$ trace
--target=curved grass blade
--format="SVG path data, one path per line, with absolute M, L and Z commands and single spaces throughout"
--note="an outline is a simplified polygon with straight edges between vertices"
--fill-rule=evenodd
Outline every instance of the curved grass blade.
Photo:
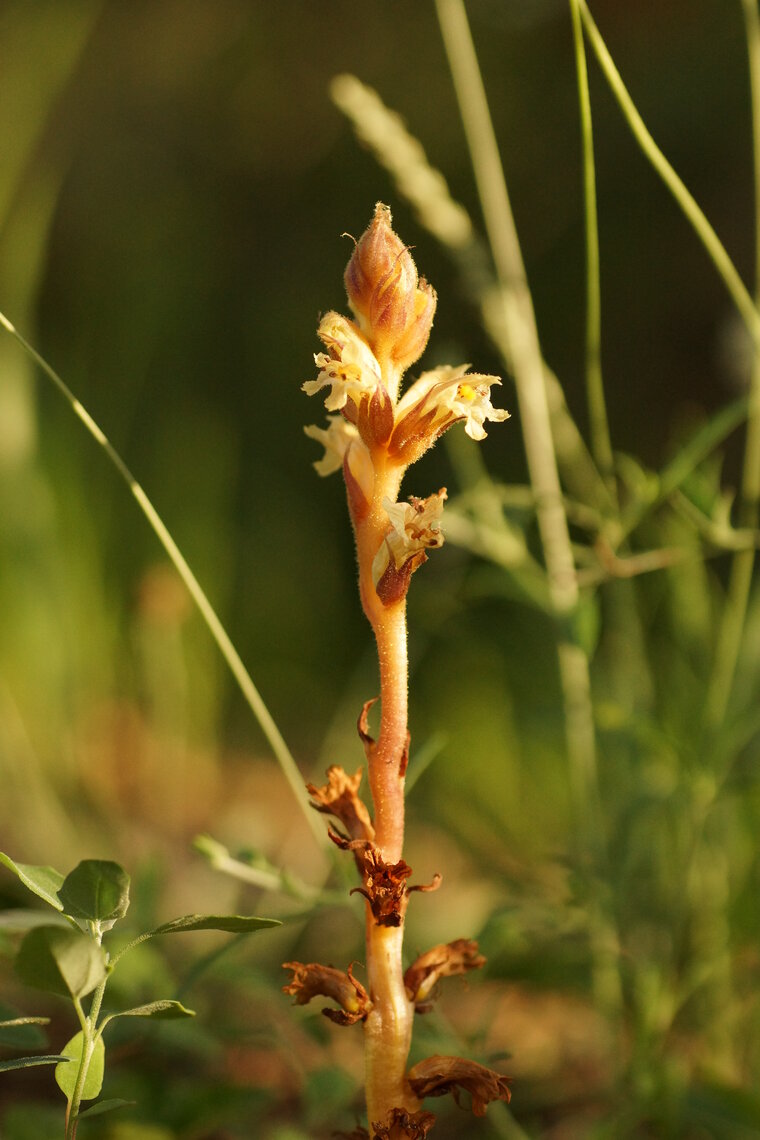
M 586 35 L 612 92 L 640 148 L 672 194 L 706 250 L 732 298 L 736 307 L 756 345 L 760 347 L 760 315 L 734 264 L 705 214 L 653 138 L 640 115 L 604 42 L 585 0 L 577 0 Z
M 55 370 L 19 332 L 8 318 L 0 311 L 0 322 L 52 382 L 91 435 L 101 447 L 132 494 L 188 590 L 267 740 L 319 846 L 324 849 L 328 843 L 322 827 L 309 805 L 304 782 L 294 758 L 227 632 L 194 574 L 146 493 L 105 434 Z

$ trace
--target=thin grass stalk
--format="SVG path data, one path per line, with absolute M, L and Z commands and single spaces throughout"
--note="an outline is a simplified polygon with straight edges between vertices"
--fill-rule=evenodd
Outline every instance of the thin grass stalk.
M 605 481 L 613 503 L 617 502 L 614 478 L 614 462 L 604 390 L 601 357 L 601 296 L 597 201 L 592 119 L 586 55 L 578 0 L 570 0 L 575 52 L 582 145 L 585 219 L 586 275 L 586 384 L 592 454 Z
M 721 241 L 703 211 L 652 137 L 629 94 L 584 0 L 577 0 L 586 34 L 612 92 L 630 129 L 644 154 L 665 183 L 699 238 L 723 281 L 755 344 L 760 345 L 760 313 Z M 745 9 L 751 0 L 744 0 Z
M 576 572 L 554 450 L 544 373 L 533 306 L 482 79 L 462 0 L 436 0 L 436 7 L 466 133 L 502 295 L 505 326 L 508 333 L 512 368 L 519 402 L 529 470 L 554 611 L 560 623 L 559 660 L 565 708 L 567 740 L 576 805 L 586 818 L 589 804 L 597 800 L 596 753 L 586 653 L 563 632 L 579 600 Z
M 121 478 L 125 482 L 188 590 L 271 748 L 320 848 L 325 846 L 323 831 L 311 810 L 303 790 L 303 780 L 295 761 L 266 705 L 219 618 L 198 581 L 146 493 L 105 434 L 55 370 L 18 331 L 9 319 L 0 312 L 0 322 L 52 382 L 91 435 L 101 447 Z
M 530 480 L 535 495 L 537 516 L 554 613 L 558 623 L 557 648 L 572 799 L 576 824 L 584 855 L 591 854 L 598 866 L 604 862 L 604 841 L 597 764 L 596 745 L 588 655 L 572 634 L 572 619 L 579 602 L 579 590 L 552 435 L 546 380 L 533 306 L 501 161 L 477 58 L 462 0 L 436 0 L 436 9 L 461 112 L 501 291 L 505 330 L 520 409 Z M 594 891 L 589 907 L 589 929 L 595 999 L 600 1007 L 616 1018 L 621 1006 L 617 937 L 604 914 L 600 896 Z
M 717 728 L 724 719 L 729 703 L 741 645 L 755 561 L 755 550 L 750 548 L 736 552 L 732 560 L 725 605 L 722 615 L 707 702 L 707 722 Z M 760 310 L 760 21 L 757 0 L 742 0 L 742 4 L 748 52 L 751 104 L 755 229 L 755 304 Z M 756 529 L 760 520 L 760 350 L 755 346 L 750 383 L 749 406 L 739 505 L 739 526 Z

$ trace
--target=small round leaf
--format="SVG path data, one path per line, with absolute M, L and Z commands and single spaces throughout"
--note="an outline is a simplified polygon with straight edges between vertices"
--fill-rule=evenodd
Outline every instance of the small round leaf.
M 115 921 L 125 914 L 129 905 L 130 877 L 120 865 L 112 861 L 96 860 L 84 860 L 66 877 L 58 891 L 58 896 L 66 913 L 72 917 L 95 922 Z
M 57 1066 L 55 1072 L 55 1079 L 59 1087 L 70 1100 L 73 1095 L 77 1082 L 85 1041 L 83 1034 L 79 1031 L 62 1049 L 62 1055 L 72 1060 Z M 99 1095 L 103 1082 L 105 1063 L 105 1048 L 102 1037 L 98 1037 L 95 1042 L 81 1096 L 81 1100 L 93 1100 Z

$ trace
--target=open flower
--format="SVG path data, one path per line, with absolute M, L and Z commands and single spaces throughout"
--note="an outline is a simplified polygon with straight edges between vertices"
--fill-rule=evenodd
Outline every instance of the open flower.
M 444 536 L 440 529 L 440 521 L 444 502 L 447 496 L 446 489 L 442 487 L 438 493 L 423 499 L 411 496 L 408 502 L 393 503 L 386 498 L 383 502 L 390 524 L 388 531 L 373 561 L 372 575 L 376 590 L 386 605 L 405 594 L 411 575 L 427 558 L 426 550 L 443 546 Z
M 320 443 L 326 450 L 324 456 L 313 464 L 314 468 L 321 476 L 325 476 L 341 468 L 347 451 L 351 444 L 360 438 L 354 425 L 348 422 L 340 415 L 328 417 L 326 429 L 313 425 L 304 426 L 304 431 L 306 435 Z
M 492 407 L 490 388 L 501 383 L 499 377 L 468 373 L 469 365 L 445 366 L 423 374 L 410 388 L 399 402 L 396 412 L 396 424 L 389 445 L 390 454 L 408 464 L 415 461 L 433 444 L 440 435 L 455 423 L 464 421 L 465 431 L 474 441 L 486 438 L 485 421 L 500 422 L 510 417 L 506 410 Z
M 315 354 L 314 360 L 320 371 L 316 380 L 304 382 L 302 389 L 309 395 L 313 395 L 327 387 L 331 388 L 324 403 L 327 411 L 341 411 L 350 400 L 357 410 L 363 395 L 372 395 L 381 381 L 380 365 L 367 342 L 353 322 L 335 312 L 328 312 L 319 324 L 318 335 L 327 348 L 327 352 Z

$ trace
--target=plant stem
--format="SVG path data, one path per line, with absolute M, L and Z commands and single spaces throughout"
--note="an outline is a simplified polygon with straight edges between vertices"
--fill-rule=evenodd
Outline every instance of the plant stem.
M 724 719 L 732 689 L 742 638 L 755 560 L 755 550 L 751 548 L 735 553 L 732 561 L 725 605 L 722 616 L 707 701 L 707 722 L 713 727 L 718 727 Z M 760 514 L 760 352 L 756 341 L 750 385 L 749 407 L 739 509 L 739 525 L 753 530 L 757 527 Z M 742 0 L 748 50 L 752 119 L 755 225 L 755 304 L 760 310 L 760 19 L 756 0 Z
M 560 624 L 559 667 L 565 707 L 566 734 L 574 799 L 580 815 L 587 816 L 589 804 L 597 800 L 596 756 L 587 657 L 567 636 L 567 620 L 578 604 L 578 587 L 566 515 L 564 508 L 552 435 L 545 377 L 532 301 L 482 79 L 462 0 L 436 0 L 436 7 L 468 141 L 485 220 L 501 290 L 503 325 L 518 397 L 527 458 L 554 612 Z
M 388 529 L 388 516 L 382 500 L 396 501 L 403 470 L 386 462 L 383 454 L 373 455 L 375 471 L 373 496 L 361 521 L 353 518 L 359 568 L 359 586 L 363 609 L 373 629 L 377 646 L 380 680 L 380 730 L 376 743 L 369 748 L 369 778 L 374 810 L 375 843 L 381 858 L 390 865 L 401 861 L 404 835 L 404 759 L 407 749 L 408 697 L 408 660 L 405 598 L 385 606 L 378 596 L 372 577 L 372 563 Z M 414 1111 L 419 1105 L 406 1080 L 405 1073 L 411 1038 L 414 1009 L 404 987 L 402 953 L 404 925 L 402 915 L 399 927 L 381 926 L 376 921 L 368 904 L 366 910 L 366 963 L 372 1009 L 365 1022 L 365 1075 L 368 1118 L 371 1134 L 373 1122 L 383 1122 L 393 1107 Z
M 583 169 L 585 212 L 586 270 L 586 380 L 592 454 L 607 485 L 613 503 L 617 502 L 614 480 L 613 455 L 604 392 L 601 361 L 601 309 L 600 264 L 593 136 L 587 65 L 578 0 L 570 0 L 575 50 L 583 153 Z
M 108 974 L 94 992 L 88 1015 L 82 1020 L 83 1046 L 79 1069 L 73 1095 L 67 1110 L 65 1140 L 75 1140 L 82 1097 L 97 1037 L 97 1022 L 108 978 Z

